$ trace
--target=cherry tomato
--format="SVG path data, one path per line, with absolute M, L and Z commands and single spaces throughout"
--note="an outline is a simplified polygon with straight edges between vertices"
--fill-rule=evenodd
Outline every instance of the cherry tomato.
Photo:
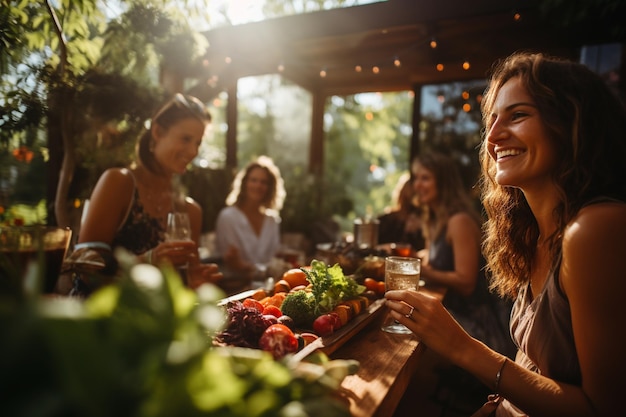
M 242 303 L 244 307 L 253 308 L 262 313 L 263 313 L 264 307 L 259 301 L 252 298 L 245 298 Z
M 380 281 L 378 282 L 377 283 L 377 288 L 375 291 L 376 293 L 381 295 L 385 294 L 386 289 L 384 281 Z
M 299 343 L 295 335 L 287 326 L 280 324 L 273 324 L 266 329 L 259 340 L 259 345 L 261 349 L 269 352 L 273 355 L 274 359 L 280 359 L 289 353 L 293 353 L 297 352 Z
M 272 315 L 277 318 L 282 316 L 282 311 L 277 307 L 273 305 L 268 305 L 263 309 L 262 313 L 265 315 Z
M 336 314 L 323 314 L 315 319 L 313 323 L 313 329 L 315 333 L 321 336 L 326 336 L 332 334 L 339 326 L 336 325 L 341 322 Z
M 363 284 L 366 288 L 367 290 L 371 290 L 372 291 L 377 292 L 378 282 L 378 281 L 372 278 L 365 278 Z

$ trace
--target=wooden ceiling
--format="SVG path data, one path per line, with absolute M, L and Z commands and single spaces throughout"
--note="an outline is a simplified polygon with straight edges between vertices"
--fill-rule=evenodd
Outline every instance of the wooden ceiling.
M 320 96 L 353 94 L 359 92 L 412 90 L 416 85 L 485 78 L 493 62 L 517 50 L 537 50 L 577 59 L 581 43 L 594 39 L 582 39 L 580 33 L 558 27 L 543 18 L 538 6 L 539 0 L 390 0 L 385 2 L 278 18 L 242 25 L 218 28 L 205 33 L 210 45 L 206 58 L 206 71 L 195 90 L 197 95 L 206 97 L 209 91 L 229 89 L 240 77 L 280 73 L 286 78 Z M 430 47 L 431 40 L 436 40 L 437 48 Z M 466 60 L 470 66 L 467 70 L 461 66 Z M 437 64 L 443 64 L 443 71 L 437 70 Z M 323 70 L 327 72 L 323 78 L 319 73 Z M 589 27 L 586 33 L 594 33 Z M 399 66 L 393 63 L 397 58 Z

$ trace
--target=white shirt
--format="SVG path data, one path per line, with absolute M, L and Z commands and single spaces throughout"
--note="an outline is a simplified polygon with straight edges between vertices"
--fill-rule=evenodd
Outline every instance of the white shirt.
M 223 256 L 231 246 L 237 247 L 241 259 L 252 264 L 263 264 L 267 265 L 278 251 L 280 246 L 280 230 L 279 228 L 280 218 L 265 214 L 260 234 L 256 234 L 244 213 L 235 206 L 229 206 L 222 209 L 219 214 L 216 223 L 216 248 L 219 256 Z

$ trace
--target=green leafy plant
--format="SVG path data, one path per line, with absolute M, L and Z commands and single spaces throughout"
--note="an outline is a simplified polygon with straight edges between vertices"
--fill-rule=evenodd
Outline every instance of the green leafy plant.
M 269 353 L 260 350 L 212 346 L 212 337 L 224 323 L 224 311 L 216 302 L 224 295 L 217 287 L 207 284 L 194 291 L 187 289 L 173 270 L 167 267 L 160 270 L 150 265 L 137 264 L 122 254 L 118 256 L 123 272 L 116 283 L 102 288 L 85 300 L 65 297 L 34 297 L 20 304 L 2 303 L 0 310 L 0 416 L 137 416 L 141 417 L 176 416 L 345 416 L 349 415 L 346 404 L 337 399 L 336 390 L 344 376 L 355 371 L 354 361 L 330 361 L 326 358 L 319 363 L 301 362 L 288 358 L 276 362 Z

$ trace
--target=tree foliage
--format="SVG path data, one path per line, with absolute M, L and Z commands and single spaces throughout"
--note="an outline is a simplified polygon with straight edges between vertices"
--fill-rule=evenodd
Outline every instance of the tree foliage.
M 111 6 L 97 0 L 47 1 L 34 2 L 2 0 L 0 44 L 7 47 L 0 48 L 1 79 L 0 124 L 0 158 L 10 160 L 13 150 L 24 147 L 45 157 L 48 172 L 47 197 L 49 208 L 48 222 L 69 225 L 72 200 L 77 197 L 85 197 L 103 168 L 128 163 L 137 134 L 143 123 L 164 99 L 166 93 L 161 85 L 162 74 L 167 71 L 180 80 L 195 74 L 202 68 L 200 61 L 207 41 L 191 29 L 183 13 L 170 2 L 141 0 L 118 2 L 123 14 L 111 20 L 104 12 Z M 10 186 L 0 188 L 0 206 L 7 206 L 10 190 L 16 186 L 10 178 L 2 178 L 2 183 Z

